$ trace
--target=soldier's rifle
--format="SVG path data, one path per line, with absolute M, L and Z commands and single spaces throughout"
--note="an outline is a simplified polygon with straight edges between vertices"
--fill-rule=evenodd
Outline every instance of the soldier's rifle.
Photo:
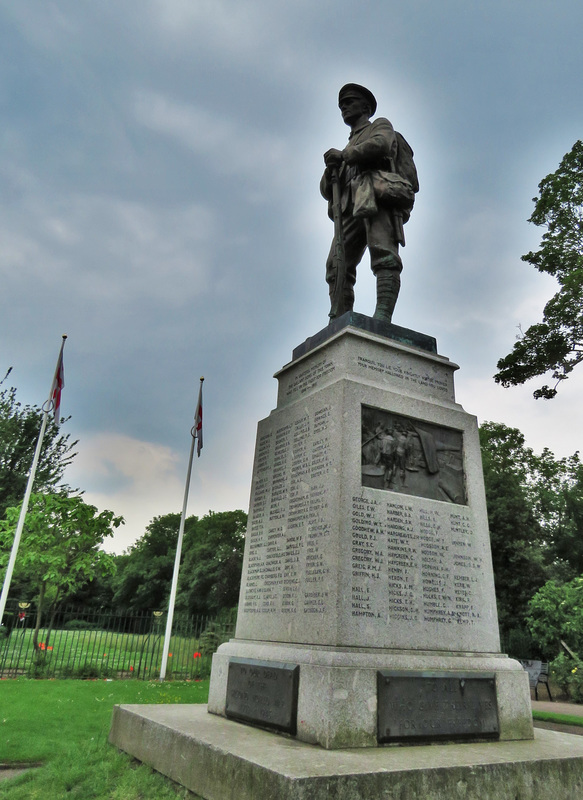
M 335 277 L 333 291 L 331 295 L 331 309 L 328 317 L 334 319 L 342 314 L 343 306 L 344 287 L 346 276 L 346 266 L 342 217 L 339 169 L 339 165 L 334 163 L 329 165 L 332 191 L 332 207 L 334 227 L 334 246 L 332 262 Z
M 395 230 L 395 234 L 397 243 L 404 247 L 406 243 L 404 231 L 403 216 L 400 210 L 392 208 L 391 213 L 393 223 Z M 396 167 L 395 161 L 391 156 L 389 159 L 390 168 L 391 172 L 398 174 Z

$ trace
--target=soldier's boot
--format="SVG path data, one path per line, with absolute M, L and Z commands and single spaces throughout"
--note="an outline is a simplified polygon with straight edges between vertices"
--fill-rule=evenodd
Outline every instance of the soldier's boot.
M 377 299 L 376 308 L 373 317 L 375 319 L 391 323 L 393 313 L 398 296 L 401 282 L 399 273 L 395 270 L 380 270 L 376 273 L 377 289 Z

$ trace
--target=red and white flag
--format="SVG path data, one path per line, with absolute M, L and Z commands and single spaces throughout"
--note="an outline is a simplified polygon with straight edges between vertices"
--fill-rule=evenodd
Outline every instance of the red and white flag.
M 58 425 L 60 422 L 60 416 L 61 396 L 62 390 L 65 386 L 64 375 L 63 350 L 63 345 L 62 347 L 59 356 L 50 395 L 52 401 L 54 418 Z
M 201 378 L 200 381 L 199 395 L 195 412 L 193 434 L 197 440 L 197 455 L 199 458 L 203 445 L 203 417 L 202 394 L 202 385 L 205 378 Z

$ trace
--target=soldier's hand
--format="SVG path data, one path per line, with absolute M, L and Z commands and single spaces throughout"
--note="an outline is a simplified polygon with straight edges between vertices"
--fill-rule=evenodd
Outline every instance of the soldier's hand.
M 342 153 L 339 149 L 332 148 L 324 154 L 324 159 L 326 166 L 340 165 L 342 162 Z
M 358 163 L 358 155 L 355 153 L 354 148 L 349 145 L 347 145 L 341 153 L 343 162 L 344 160 L 348 165 Z

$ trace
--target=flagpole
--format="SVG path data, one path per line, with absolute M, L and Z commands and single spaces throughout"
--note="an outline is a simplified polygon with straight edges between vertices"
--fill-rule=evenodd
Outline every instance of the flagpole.
M 5 576 L 2 592 L 0 596 L 0 626 L 2 623 L 13 571 L 19 546 L 34 482 L 50 411 L 54 408 L 53 396 L 62 366 L 63 351 L 67 335 L 63 335 L 59 356 L 49 395 L 42 407 L 43 417 L 33 460 L 29 474 L 24 498 L 13 543 L 10 557 Z
M 202 385 L 205 378 L 201 376 L 198 400 L 195 413 L 195 422 L 191 430 L 191 445 L 187 473 L 179 531 L 171 588 L 162 656 L 160 675 L 160 682 L 165 680 L 172 628 L 177 587 L 186 514 L 195 444 L 196 439 L 198 443 L 198 457 L 202 446 Z

